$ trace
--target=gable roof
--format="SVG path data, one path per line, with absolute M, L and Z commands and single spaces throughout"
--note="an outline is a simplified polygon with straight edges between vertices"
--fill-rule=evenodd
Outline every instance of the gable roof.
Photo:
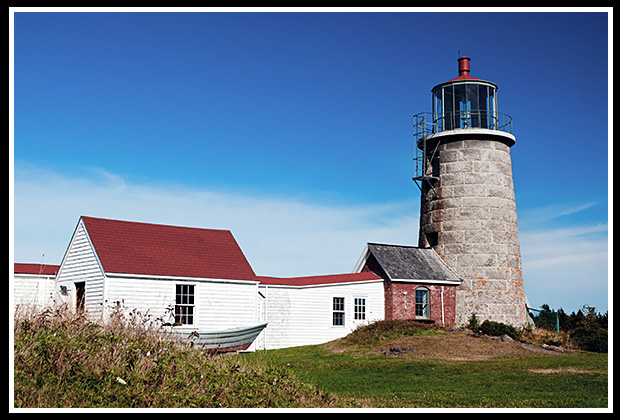
M 59 269 L 59 265 L 55 265 L 32 263 L 14 263 L 14 274 L 24 274 L 47 275 L 56 275 Z
M 363 260 L 358 263 L 357 269 L 362 269 L 370 257 L 374 257 L 387 276 L 393 281 L 432 281 L 453 283 L 463 281 L 438 255 L 432 248 L 424 248 L 409 246 L 367 243 L 367 252 L 362 256 Z
M 261 284 L 274 285 L 301 286 L 323 285 L 365 281 L 383 280 L 372 272 L 362 272 L 360 273 L 349 273 L 341 274 L 323 275 L 285 278 L 260 276 L 257 277 Z
M 105 272 L 114 273 L 223 279 L 254 280 L 255 274 L 233 236 L 229 230 L 206 229 L 114 220 L 82 216 L 81 219 Z

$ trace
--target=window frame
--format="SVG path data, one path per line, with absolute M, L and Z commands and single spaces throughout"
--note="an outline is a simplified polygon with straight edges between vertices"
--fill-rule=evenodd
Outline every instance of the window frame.
M 175 286 L 174 325 L 181 326 L 192 326 L 196 325 L 196 303 L 195 305 L 196 291 L 195 284 L 176 283 Z
M 354 315 L 353 318 L 355 322 L 366 322 L 367 318 L 367 296 L 354 296 L 353 301 L 354 301 L 353 312 Z
M 431 302 L 430 289 L 424 286 L 420 286 L 415 289 L 414 298 L 414 311 L 416 319 L 430 319 L 430 308 Z M 423 292 L 426 296 L 426 301 L 424 302 L 418 300 L 418 292 Z M 420 306 L 421 308 L 420 315 L 418 314 Z
M 344 296 L 332 296 L 332 327 L 340 328 L 345 327 L 346 321 L 346 301 Z M 338 317 L 338 324 L 336 322 Z

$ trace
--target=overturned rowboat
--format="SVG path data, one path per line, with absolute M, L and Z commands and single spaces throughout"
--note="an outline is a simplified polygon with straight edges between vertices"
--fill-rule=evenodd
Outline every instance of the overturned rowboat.
M 269 323 L 265 322 L 253 326 L 241 327 L 219 330 L 205 330 L 177 333 L 182 341 L 190 342 L 194 347 L 219 353 L 242 351 L 247 349 Z

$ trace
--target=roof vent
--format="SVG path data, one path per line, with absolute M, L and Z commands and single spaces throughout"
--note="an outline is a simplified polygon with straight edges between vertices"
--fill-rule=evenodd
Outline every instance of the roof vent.
M 464 76 L 467 77 L 469 76 L 470 68 L 470 62 L 471 58 L 465 56 L 461 56 L 457 61 L 459 62 L 459 73 L 460 77 Z

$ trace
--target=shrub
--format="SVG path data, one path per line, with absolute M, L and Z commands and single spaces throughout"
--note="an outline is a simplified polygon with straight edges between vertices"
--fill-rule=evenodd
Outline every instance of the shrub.
M 475 333 L 479 333 L 480 331 L 480 324 L 474 312 L 472 314 L 469 319 L 467 324 L 464 327 L 468 329 Z
M 502 323 L 493 321 L 485 320 L 480 326 L 480 333 L 487 335 L 496 336 L 507 335 L 516 340 L 521 340 L 521 333 L 517 329 L 512 326 Z
M 570 335 L 571 340 L 582 350 L 601 353 L 608 353 L 608 332 L 604 329 L 591 326 L 582 326 L 575 329 Z

